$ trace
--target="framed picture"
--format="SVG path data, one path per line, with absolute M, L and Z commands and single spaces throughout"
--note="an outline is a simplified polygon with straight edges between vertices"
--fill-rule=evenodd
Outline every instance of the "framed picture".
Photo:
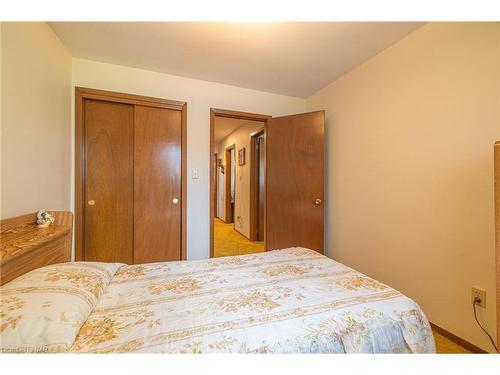
M 243 148 L 239 150 L 238 155 L 238 165 L 242 166 L 245 165 L 245 148 Z

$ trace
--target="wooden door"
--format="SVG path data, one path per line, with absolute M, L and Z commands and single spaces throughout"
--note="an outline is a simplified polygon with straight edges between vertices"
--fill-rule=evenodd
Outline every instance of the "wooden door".
M 298 246 L 309 248 L 322 253 L 324 244 L 324 211 L 323 207 L 324 191 L 324 147 L 323 143 L 324 127 L 324 111 L 321 111 L 273 118 L 268 121 L 266 132 L 266 196 L 266 249 L 270 250 Z
M 75 157 L 75 260 L 137 263 L 186 259 L 186 121 L 187 103 L 143 96 L 77 87 L 75 91 Z
M 258 212 L 258 241 L 264 241 L 265 209 L 264 205 L 265 199 L 265 138 L 264 133 L 257 138 L 258 152 Z
M 494 147 L 494 181 L 495 203 L 495 242 L 496 272 L 496 305 L 497 327 L 497 347 L 500 347 L 500 142 L 496 141 Z
M 134 164 L 134 263 L 142 263 L 181 260 L 181 156 L 181 111 L 145 106 L 135 106 L 135 141 Z
M 225 223 L 234 223 L 234 202 L 232 198 L 232 192 L 234 175 L 233 162 L 234 164 L 234 156 L 235 144 L 226 149 L 225 156 L 225 160 L 226 164 L 225 169 Z
M 84 153 L 85 157 L 84 172 L 85 177 L 84 198 L 84 259 L 88 261 L 133 263 L 133 132 L 134 110 L 133 105 L 85 99 L 83 104 L 84 122 Z

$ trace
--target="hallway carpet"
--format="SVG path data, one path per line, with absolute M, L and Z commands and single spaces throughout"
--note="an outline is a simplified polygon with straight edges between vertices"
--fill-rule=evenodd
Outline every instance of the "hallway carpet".
M 265 251 L 264 250 L 264 242 L 254 242 L 250 241 L 244 236 L 234 229 L 234 223 L 227 224 L 215 217 L 214 222 L 214 257 L 241 255 Z

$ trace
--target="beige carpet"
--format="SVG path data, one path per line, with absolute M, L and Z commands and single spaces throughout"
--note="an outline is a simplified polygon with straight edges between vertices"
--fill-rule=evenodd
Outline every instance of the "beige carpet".
M 461 346 L 434 331 L 433 332 L 436 344 L 436 350 L 438 354 L 457 354 L 472 353 L 467 350 Z
M 241 255 L 255 253 L 264 251 L 264 242 L 253 242 L 249 240 L 244 236 L 234 229 L 234 224 L 231 223 L 227 224 L 217 218 L 214 221 L 214 257 Z

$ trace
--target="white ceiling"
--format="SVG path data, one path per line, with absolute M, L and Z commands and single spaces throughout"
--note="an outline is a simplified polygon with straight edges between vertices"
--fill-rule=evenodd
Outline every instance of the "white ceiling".
M 49 23 L 73 57 L 82 58 L 122 65 L 275 93 L 300 97 L 307 97 L 410 33 L 422 25 L 422 23 L 399 22 L 393 23 L 354 22 L 252 23 L 139 22 L 128 23 L 124 22 L 55 22 Z
M 249 126 L 253 127 L 259 124 L 263 125 L 263 123 L 258 121 L 245 120 L 228 118 L 216 116 L 214 123 L 214 144 L 218 144 L 220 141 L 239 128 L 243 126 Z

